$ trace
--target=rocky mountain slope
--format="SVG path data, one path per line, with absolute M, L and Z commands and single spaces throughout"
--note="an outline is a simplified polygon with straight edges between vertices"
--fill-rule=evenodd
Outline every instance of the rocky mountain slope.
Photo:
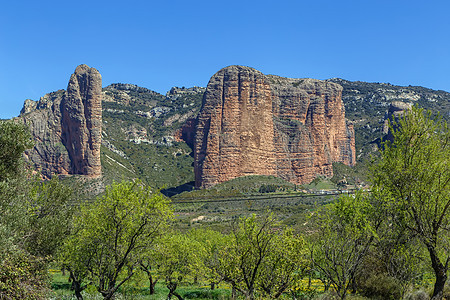
M 101 89 L 101 115 L 98 114 L 98 104 L 90 103 L 98 101 L 100 75 L 86 66 L 81 68 L 72 75 L 67 91 L 61 90 L 44 95 L 39 101 L 26 100 L 19 118 L 29 124 L 36 141 L 35 149 L 26 153 L 29 160 L 42 170 L 44 178 L 56 174 L 65 174 L 72 178 L 84 174 L 94 177 L 98 176 L 98 150 L 99 131 L 101 135 L 100 159 L 102 176 L 96 178 L 97 191 L 101 191 L 103 186 L 111 181 L 137 177 L 154 186 L 175 187 L 194 180 L 194 167 L 193 148 L 196 118 L 200 110 L 205 88 L 173 88 L 165 95 L 131 84 L 113 84 Z M 442 114 L 446 118 L 450 118 L 450 93 L 418 87 L 403 87 L 380 83 L 351 82 L 341 79 L 330 79 L 328 84 L 330 88 L 336 83 L 342 87 L 342 97 L 346 118 L 352 121 L 355 131 L 356 157 L 356 168 L 376 147 L 375 140 L 383 135 L 383 127 L 390 103 L 400 101 L 415 104 Z M 266 75 L 268 82 L 256 90 L 268 93 L 267 84 L 271 87 L 269 93 L 278 95 L 273 127 L 280 128 L 278 140 L 286 145 L 284 152 L 292 156 L 292 141 L 305 141 L 294 134 L 290 128 L 305 130 L 307 122 L 303 115 L 307 111 L 300 100 L 306 97 L 316 97 L 313 87 L 320 81 L 311 80 L 289 79 Z M 91 162 L 82 164 L 77 154 L 70 154 L 70 147 L 85 149 L 83 155 Z M 251 149 L 254 138 L 249 134 L 242 134 L 247 146 Z M 79 141 L 73 138 L 77 130 L 84 133 Z M 260 98 L 250 95 L 255 108 L 262 104 L 253 101 Z M 259 117 L 245 121 L 250 126 L 253 122 L 260 121 Z M 295 175 L 295 170 L 284 168 L 286 174 Z M 311 92 L 302 92 L 297 88 L 302 85 Z M 301 112 L 302 118 L 294 119 L 293 114 Z M 331 89 L 327 97 L 335 97 Z M 296 109 L 290 109 L 290 102 L 295 105 Z M 348 126 L 340 124 L 340 130 Z M 97 107 L 95 112 L 90 112 L 93 107 Z M 265 130 L 260 133 L 264 139 Z M 335 147 L 330 144 L 327 148 Z
M 194 180 L 192 150 L 181 138 L 181 127 L 198 114 L 205 88 L 196 87 L 190 88 L 173 88 L 165 95 L 131 84 L 113 84 L 103 89 L 103 124 L 102 161 L 106 178 L 137 177 L 152 185 L 159 187 L 172 187 Z
M 327 80 L 336 83 L 343 87 L 343 100 L 345 107 L 346 117 L 353 122 L 355 130 L 355 135 L 357 155 L 357 162 L 367 158 L 369 154 L 376 150 L 376 146 L 373 142 L 382 137 L 384 124 L 387 117 L 389 106 L 392 102 L 399 101 L 411 104 L 438 113 L 447 120 L 450 119 L 450 93 L 445 91 L 438 90 L 434 90 L 418 86 L 398 86 L 387 83 L 373 83 L 357 81 L 349 81 L 337 78 Z

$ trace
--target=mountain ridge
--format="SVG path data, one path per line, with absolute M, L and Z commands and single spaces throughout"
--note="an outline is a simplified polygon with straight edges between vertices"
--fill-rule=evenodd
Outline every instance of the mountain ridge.
M 115 83 L 102 88 L 102 128 L 101 161 L 103 175 L 100 186 L 115 180 L 139 177 L 146 183 L 156 186 L 176 187 L 194 180 L 193 169 L 192 145 L 186 144 L 187 136 L 192 136 L 193 126 L 192 122 L 200 110 L 205 87 L 173 87 L 164 95 L 147 88 L 125 83 Z M 393 101 L 406 101 L 440 113 L 448 119 L 450 115 L 450 93 L 417 86 L 413 87 L 397 86 L 386 83 L 370 83 L 335 78 L 326 80 L 343 86 L 342 98 L 347 118 L 353 122 L 355 130 L 357 165 L 377 149 L 373 141 L 382 136 L 383 126 L 389 105 Z M 50 110 L 52 101 L 64 94 L 65 89 L 45 94 L 39 101 L 25 100 L 20 116 L 28 114 L 36 110 Z M 58 149 L 58 144 L 51 149 Z

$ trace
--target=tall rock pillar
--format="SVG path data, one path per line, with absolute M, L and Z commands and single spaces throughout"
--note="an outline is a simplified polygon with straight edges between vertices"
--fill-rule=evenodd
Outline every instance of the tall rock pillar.
M 62 141 L 68 152 L 71 163 L 71 173 L 86 175 L 92 177 L 97 177 L 101 175 L 100 151 L 101 142 L 102 114 L 101 108 L 102 92 L 102 79 L 100 74 L 95 68 L 91 68 L 86 65 L 79 65 L 71 76 L 68 85 L 66 93 L 61 105 L 62 117 Z

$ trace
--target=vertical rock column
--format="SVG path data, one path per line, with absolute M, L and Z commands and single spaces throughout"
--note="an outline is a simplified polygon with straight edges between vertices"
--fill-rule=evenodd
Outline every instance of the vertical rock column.
M 86 65 L 79 65 L 71 76 L 61 107 L 62 115 L 61 125 L 62 129 L 62 141 L 68 151 L 71 162 L 71 173 L 86 175 L 92 177 L 96 177 L 101 176 L 101 169 L 100 154 L 102 117 L 101 110 L 102 88 L 102 79 L 100 73 L 94 68 L 90 68 Z

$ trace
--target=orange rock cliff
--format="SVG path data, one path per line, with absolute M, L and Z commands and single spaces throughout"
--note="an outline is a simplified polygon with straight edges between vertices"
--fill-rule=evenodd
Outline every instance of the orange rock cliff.
M 35 143 L 34 148 L 25 152 L 25 156 L 36 168 L 40 169 L 44 178 L 49 178 L 54 174 L 62 175 L 73 174 L 86 175 L 90 177 L 101 177 L 100 149 L 102 126 L 102 113 L 101 109 L 102 91 L 102 79 L 100 74 L 95 68 L 91 68 L 86 65 L 79 65 L 71 76 L 68 84 L 67 91 L 62 90 L 45 95 L 37 102 L 30 100 L 26 101 L 19 117 L 23 122 L 29 126 Z
M 334 83 L 311 79 L 293 79 L 264 74 L 252 68 L 240 66 L 229 66 L 219 71 L 210 79 L 204 96 L 201 110 L 197 118 L 196 134 L 194 144 L 194 165 L 196 186 L 206 188 L 237 177 L 249 175 L 273 175 L 297 184 L 303 184 L 312 181 L 316 176 L 321 175 L 329 177 L 333 175 L 332 162 L 342 162 L 348 165 L 355 165 L 355 141 L 353 125 L 346 121 L 344 107 L 342 101 L 342 87 Z

